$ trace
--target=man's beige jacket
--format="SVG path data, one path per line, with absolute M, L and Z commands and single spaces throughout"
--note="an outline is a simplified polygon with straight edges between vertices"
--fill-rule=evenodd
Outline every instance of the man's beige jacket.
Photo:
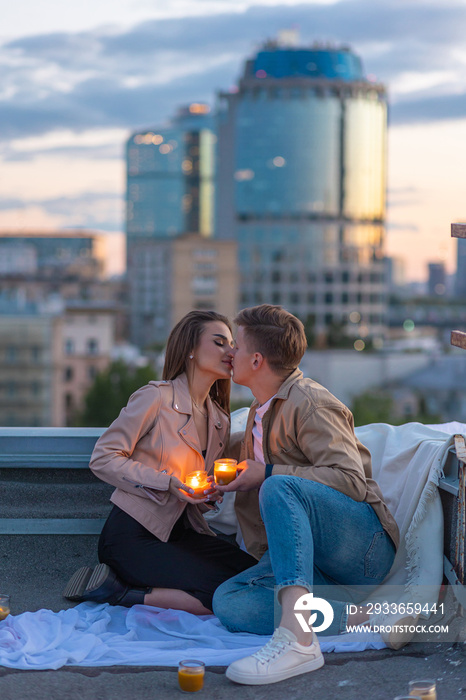
M 171 381 L 153 381 L 133 394 L 119 416 L 98 440 L 91 458 L 90 467 L 96 476 L 116 487 L 111 497 L 111 501 L 132 517 L 162 541 L 167 541 L 175 523 L 185 509 L 191 526 L 198 532 L 213 535 L 201 513 L 211 510 L 205 505 L 186 504 L 168 491 L 172 474 L 183 481 L 189 472 L 206 469 L 209 473 L 213 473 L 214 460 L 223 455 L 229 432 L 229 417 L 216 403 L 207 398 L 208 420 L 208 438 L 205 463 L 192 414 L 192 405 L 186 375 L 182 374 Z
M 354 433 L 354 423 L 351 411 L 326 389 L 315 381 L 304 377 L 298 368 L 286 379 L 273 399 L 269 409 L 262 419 L 263 433 L 263 450 L 265 463 L 273 465 L 272 475 L 293 475 L 325 484 L 347 495 L 357 501 L 364 501 L 371 505 L 379 518 L 382 526 L 397 547 L 399 542 L 398 528 L 393 517 L 384 502 L 380 489 L 372 478 L 371 456 L 369 450 L 360 443 Z M 258 494 L 256 490 L 236 493 L 235 507 L 245 544 L 249 553 L 259 559 L 267 549 L 266 530 L 260 515 Z M 254 459 L 252 431 L 257 401 L 251 407 L 241 448 L 240 460 Z

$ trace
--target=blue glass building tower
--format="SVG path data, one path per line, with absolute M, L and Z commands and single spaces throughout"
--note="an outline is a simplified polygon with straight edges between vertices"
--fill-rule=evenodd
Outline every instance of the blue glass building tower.
M 286 47 L 270 41 L 246 65 L 236 90 L 220 94 L 218 122 L 218 163 L 216 236 L 237 239 L 241 286 L 241 307 L 264 302 L 281 304 L 304 320 L 314 322 L 317 333 L 324 333 L 332 324 L 345 325 L 350 335 L 379 336 L 384 330 L 385 296 L 383 253 L 385 207 L 387 109 L 385 87 L 365 79 L 360 59 L 346 47 L 332 48 L 316 45 L 309 48 Z
M 172 296 L 173 241 L 184 234 L 199 234 L 208 238 L 213 232 L 215 147 L 216 137 L 213 130 L 213 118 L 207 105 L 194 103 L 184 108 L 164 127 L 133 133 L 127 143 L 126 161 L 127 166 L 126 224 L 128 285 L 132 341 L 142 347 L 166 339 L 173 323 L 171 311 L 174 303 Z

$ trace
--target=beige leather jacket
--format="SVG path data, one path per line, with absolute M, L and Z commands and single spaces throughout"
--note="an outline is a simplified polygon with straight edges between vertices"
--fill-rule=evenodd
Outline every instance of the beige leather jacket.
M 162 541 L 167 541 L 175 523 L 185 508 L 190 524 L 197 532 L 214 535 L 201 513 L 209 511 L 209 506 L 187 504 L 168 492 L 171 474 L 184 481 L 187 474 L 195 470 L 205 470 L 213 474 L 213 461 L 223 454 L 229 431 L 229 416 L 213 401 L 207 398 L 208 420 L 208 439 L 205 463 L 202 453 L 197 432 L 192 415 L 192 405 L 186 375 L 182 374 L 171 381 L 153 381 L 133 394 L 119 416 L 98 440 L 91 457 L 90 467 L 96 476 L 116 487 L 110 500 L 131 516 Z
M 354 433 L 353 416 L 349 409 L 326 389 L 315 381 L 304 377 L 298 368 L 287 378 L 278 391 L 262 421 L 263 431 L 263 449 L 265 462 L 274 465 L 272 474 L 294 475 L 328 485 L 358 501 L 364 501 L 371 505 L 379 518 L 382 526 L 397 547 L 399 542 L 398 528 L 393 517 L 384 502 L 380 489 L 372 478 L 371 456 L 369 450 L 358 441 Z M 235 508 L 246 546 L 249 553 L 259 559 L 268 548 L 265 528 L 260 515 L 258 494 L 257 490 L 236 493 Z M 253 402 L 249 414 L 240 459 L 254 459 L 252 430 L 257 402 Z

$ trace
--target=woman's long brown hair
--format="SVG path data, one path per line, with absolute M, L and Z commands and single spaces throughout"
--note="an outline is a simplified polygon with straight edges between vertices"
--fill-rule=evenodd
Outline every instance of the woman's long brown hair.
M 174 326 L 167 341 L 162 379 L 172 380 L 188 370 L 187 366 L 189 354 L 195 351 L 199 343 L 201 335 L 207 323 L 215 321 L 223 322 L 232 332 L 231 324 L 226 317 L 214 311 L 193 310 L 187 314 Z M 209 392 L 211 399 L 217 402 L 226 412 L 230 414 L 230 379 L 218 379 L 213 384 Z

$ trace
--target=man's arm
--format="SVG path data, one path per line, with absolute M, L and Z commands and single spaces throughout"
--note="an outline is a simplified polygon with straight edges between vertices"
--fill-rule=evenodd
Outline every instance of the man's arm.
M 271 471 L 272 476 L 277 474 L 292 475 L 312 480 L 328 485 L 358 501 L 363 501 L 366 495 L 366 481 L 364 467 L 352 424 L 351 414 L 346 415 L 340 407 L 326 406 L 311 410 L 299 423 L 296 439 L 300 452 L 308 459 L 309 464 L 287 464 L 275 463 Z M 247 491 L 260 488 L 266 476 L 266 467 L 261 462 L 246 460 L 237 466 L 241 471 L 239 476 L 227 486 L 218 488 L 221 492 L 236 491 Z
M 284 474 L 298 476 L 328 485 L 358 501 L 363 501 L 366 495 L 366 480 L 364 467 L 353 427 L 351 414 L 338 406 L 325 406 L 312 409 L 298 424 L 297 441 L 300 451 L 309 459 L 309 466 L 299 466 L 291 464 L 274 464 L 272 474 Z

